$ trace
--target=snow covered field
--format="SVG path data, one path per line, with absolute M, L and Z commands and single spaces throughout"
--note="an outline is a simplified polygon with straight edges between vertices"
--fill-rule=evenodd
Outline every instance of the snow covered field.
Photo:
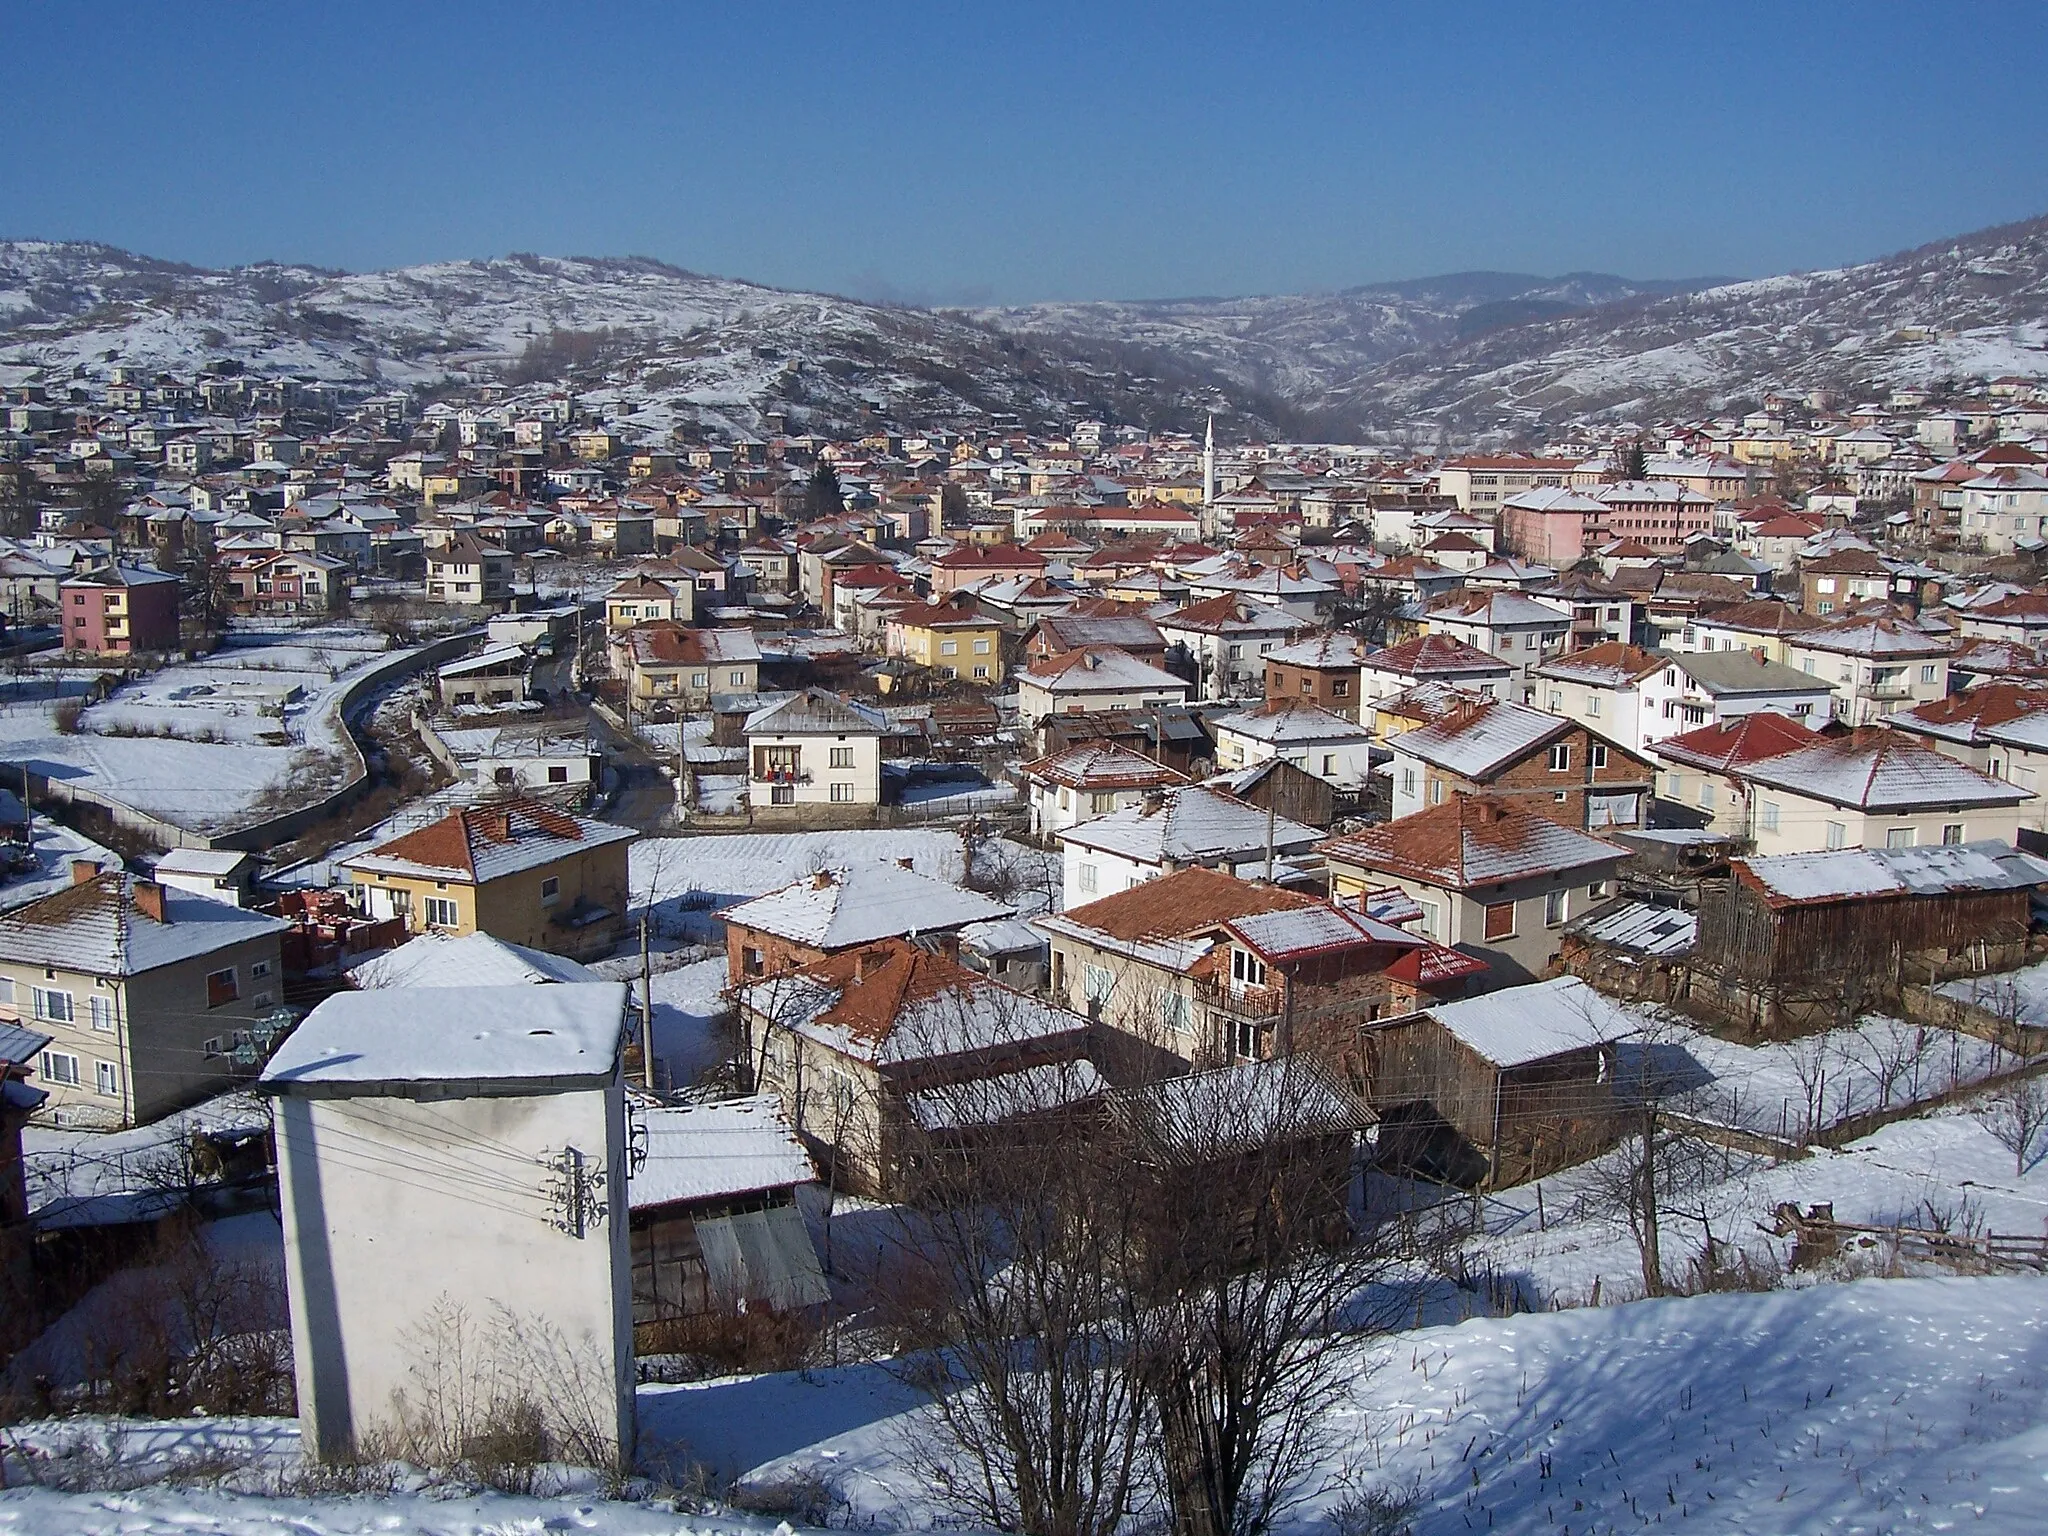
M 388 643 L 383 635 L 343 625 L 276 635 L 240 635 L 203 660 L 172 665 L 122 685 L 104 701 L 84 710 L 73 733 L 58 730 L 55 700 L 20 700 L 0 710 L 0 755 L 197 833 L 217 833 L 315 798 L 345 782 L 351 767 L 339 700 L 366 668 L 386 658 Z
M 1358 1530 L 1365 1499 L 1402 1508 L 1416 1536 L 1460 1536 L 1469 1531 L 1591 1533 L 1658 1526 L 1726 1533 L 1933 1531 L 2039 1532 L 2048 1514 L 2048 1278 L 1881 1280 L 1760 1295 L 1736 1294 L 1494 1319 L 1408 1332 L 1359 1347 L 1357 1379 L 1313 1482 L 1283 1532 Z M 757 1488 L 813 1479 L 832 1493 L 839 1522 L 870 1530 L 928 1529 L 947 1515 L 908 1467 L 905 1436 L 929 1435 L 922 1409 L 880 1368 L 857 1368 L 642 1388 L 643 1460 L 741 1470 Z M 160 1485 L 118 1493 L 67 1494 L 18 1486 L 0 1494 L 0 1527 L 47 1536 L 276 1536 L 496 1536 L 566 1530 L 625 1536 L 657 1531 L 770 1531 L 776 1523 L 758 1516 L 677 1514 L 669 1503 L 485 1496 L 444 1489 L 286 1499 Z M 290 1465 L 297 1437 L 288 1420 L 195 1421 L 130 1429 L 118 1449 L 132 1463 L 161 1468 L 204 1451 L 230 1451 L 272 1468 Z M 15 1442 L 49 1450 L 79 1439 L 107 1441 L 103 1424 L 25 1425 Z

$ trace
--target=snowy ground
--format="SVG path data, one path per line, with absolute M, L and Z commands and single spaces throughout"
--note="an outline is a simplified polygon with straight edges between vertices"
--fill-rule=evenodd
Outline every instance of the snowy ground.
M 2048 1513 L 2048 1281 L 2034 1277 L 1875 1281 L 1762 1295 L 1736 1294 L 1477 1321 L 1399 1334 L 1358 1348 L 1356 1379 L 1303 1501 L 1281 1522 L 1281 1532 L 1344 1530 L 1365 1496 L 1403 1504 L 1415 1536 L 1460 1536 L 1471 1530 L 1592 1533 L 1657 1526 L 1726 1533 L 1933 1531 L 2038 1532 Z M 907 1437 L 931 1438 L 924 1412 L 883 1369 L 865 1367 L 641 1389 L 643 1464 L 743 1472 L 756 1488 L 816 1479 L 832 1492 L 841 1521 L 874 1531 L 927 1528 L 947 1516 L 909 1466 Z M 770 1530 L 761 1517 L 675 1514 L 670 1506 L 579 1497 L 523 1499 L 436 1490 L 284 1500 L 175 1486 L 72 1495 L 18 1486 L 0 1495 L 0 1526 L 43 1536 L 276 1536 L 502 1536 L 567 1529 L 621 1536 L 653 1531 Z M 208 1448 L 288 1466 L 297 1444 L 288 1420 L 195 1421 L 130 1428 L 118 1448 L 131 1462 L 163 1468 Z M 53 1448 L 82 1438 L 107 1443 L 101 1423 L 23 1426 L 15 1443 Z
M 2048 960 L 2017 971 L 1979 977 L 1967 977 L 1941 984 L 1934 989 L 1939 995 L 1982 1008 L 2000 1018 L 2009 1018 L 2032 1028 L 2048 1027 Z
M 109 698 L 85 711 L 74 734 L 57 730 L 55 700 L 21 699 L 0 710 L 0 757 L 82 786 L 196 833 L 221 832 L 339 787 L 352 767 L 339 699 L 364 669 L 386 657 L 386 637 L 345 625 L 280 634 L 237 634 L 213 656 L 164 668 L 122 685 Z
M 723 995 L 728 978 L 726 961 L 722 956 L 674 964 L 677 955 L 663 954 L 654 957 L 651 987 L 654 1005 L 655 1054 L 666 1070 L 667 1080 L 679 1089 L 689 1087 L 725 1062 L 731 1050 L 723 1020 L 732 1012 Z M 637 1002 L 640 970 L 637 952 L 598 962 L 592 968 L 605 978 L 630 982 Z

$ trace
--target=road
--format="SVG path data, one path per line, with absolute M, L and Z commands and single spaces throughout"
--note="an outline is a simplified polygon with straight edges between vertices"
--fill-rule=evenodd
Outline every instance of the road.
M 593 710 L 588 720 L 592 739 L 601 745 L 612 769 L 620 778 L 619 792 L 605 816 L 608 820 L 649 833 L 673 834 L 678 830 L 674 816 L 675 790 L 673 779 L 662 772 L 663 763 L 649 748 L 613 728 L 604 718 Z

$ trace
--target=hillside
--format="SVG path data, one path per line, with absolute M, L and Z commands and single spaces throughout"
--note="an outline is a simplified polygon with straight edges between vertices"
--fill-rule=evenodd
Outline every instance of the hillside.
M 1347 437 L 1518 432 L 1586 415 L 1639 418 L 1727 409 L 1776 386 L 1859 392 L 1893 383 L 2048 373 L 2048 217 L 1838 269 L 1748 281 L 1645 282 L 1591 272 L 1555 278 L 1481 271 L 1311 295 L 1057 304 L 973 311 L 887 307 L 696 274 L 644 259 L 508 257 L 353 275 L 271 264 L 210 272 L 90 244 L 0 243 L 0 384 L 100 373 L 117 361 L 184 371 L 211 355 L 236 355 L 258 370 L 355 383 L 437 387 L 487 379 L 570 382 L 651 433 L 680 423 L 753 434 L 777 411 L 795 428 L 842 431 L 881 416 L 911 425 L 968 425 L 1005 412 L 1036 425 L 1087 414 L 1158 428 L 1197 428 L 1211 410 L 1228 436 Z

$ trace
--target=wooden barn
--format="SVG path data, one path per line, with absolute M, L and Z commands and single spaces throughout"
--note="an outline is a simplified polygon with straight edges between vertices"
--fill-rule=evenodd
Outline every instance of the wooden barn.
M 1473 1188 L 1509 1187 L 1578 1163 L 1608 1145 L 1615 1133 L 1616 1045 L 1638 1031 L 1639 1022 L 1579 979 L 1565 977 L 1442 1005 L 1374 1027 L 1367 1034 L 1368 1099 L 1381 1121 L 1379 1144 L 1382 1164 Z

